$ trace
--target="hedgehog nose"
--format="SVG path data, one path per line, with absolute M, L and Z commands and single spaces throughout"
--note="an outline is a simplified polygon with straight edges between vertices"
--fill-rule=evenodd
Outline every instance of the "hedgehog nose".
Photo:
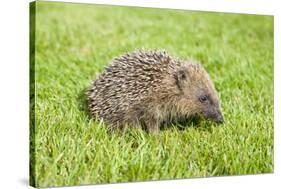
M 220 124 L 224 123 L 224 119 L 221 113 L 219 112 L 217 116 L 215 121 L 219 124 Z

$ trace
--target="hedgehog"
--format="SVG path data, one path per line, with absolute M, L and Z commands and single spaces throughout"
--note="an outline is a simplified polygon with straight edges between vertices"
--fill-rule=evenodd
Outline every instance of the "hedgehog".
M 86 93 L 88 101 L 88 105 L 89 111 L 92 117 L 102 119 L 111 128 L 135 127 L 144 129 L 151 133 L 158 133 L 162 124 L 173 123 L 179 120 L 195 117 L 211 120 L 217 123 L 223 123 L 224 119 L 221 110 L 218 96 L 212 81 L 202 65 L 196 62 L 189 60 L 181 60 L 170 55 L 164 50 L 138 50 L 113 59 L 111 63 L 106 67 L 104 72 L 99 75 L 92 83 Z

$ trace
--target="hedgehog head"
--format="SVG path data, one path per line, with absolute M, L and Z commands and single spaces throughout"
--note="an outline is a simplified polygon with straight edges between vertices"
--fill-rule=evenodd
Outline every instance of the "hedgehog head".
M 178 106 L 180 106 L 180 111 L 185 112 L 191 116 L 198 115 L 201 117 L 215 121 L 217 123 L 223 123 L 224 121 L 220 108 L 219 99 L 213 83 L 212 82 L 208 74 L 205 70 L 200 64 L 190 63 L 185 63 L 180 66 L 176 71 L 175 75 L 175 79 L 179 94 Z

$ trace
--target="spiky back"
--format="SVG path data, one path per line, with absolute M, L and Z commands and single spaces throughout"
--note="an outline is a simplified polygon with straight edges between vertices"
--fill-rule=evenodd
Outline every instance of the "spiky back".
M 145 99 L 152 94 L 157 92 L 158 89 L 162 87 L 163 79 L 176 63 L 174 58 L 170 57 L 165 51 L 136 51 L 114 59 L 100 76 L 93 83 L 88 91 L 89 109 L 93 116 L 97 115 L 107 120 L 112 123 L 121 122 L 130 109 L 132 107 Z

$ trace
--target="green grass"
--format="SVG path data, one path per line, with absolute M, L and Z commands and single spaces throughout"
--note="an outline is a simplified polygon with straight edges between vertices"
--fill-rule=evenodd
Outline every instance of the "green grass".
M 35 66 L 35 136 L 31 137 L 34 151 L 33 183 L 37 186 L 55 186 L 122 182 L 212 176 L 266 173 L 273 172 L 273 17 L 268 16 L 246 15 L 137 8 L 56 3 L 37 2 Z M 132 129 L 125 132 L 108 133 L 104 124 L 90 119 L 85 110 L 85 97 L 83 93 L 90 83 L 114 57 L 139 48 L 154 49 L 165 49 L 171 54 L 183 58 L 191 58 L 202 62 L 212 78 L 220 95 L 225 124 L 219 125 L 206 121 L 184 125 L 177 125 L 164 129 L 158 134 L 149 134 L 142 130 Z

